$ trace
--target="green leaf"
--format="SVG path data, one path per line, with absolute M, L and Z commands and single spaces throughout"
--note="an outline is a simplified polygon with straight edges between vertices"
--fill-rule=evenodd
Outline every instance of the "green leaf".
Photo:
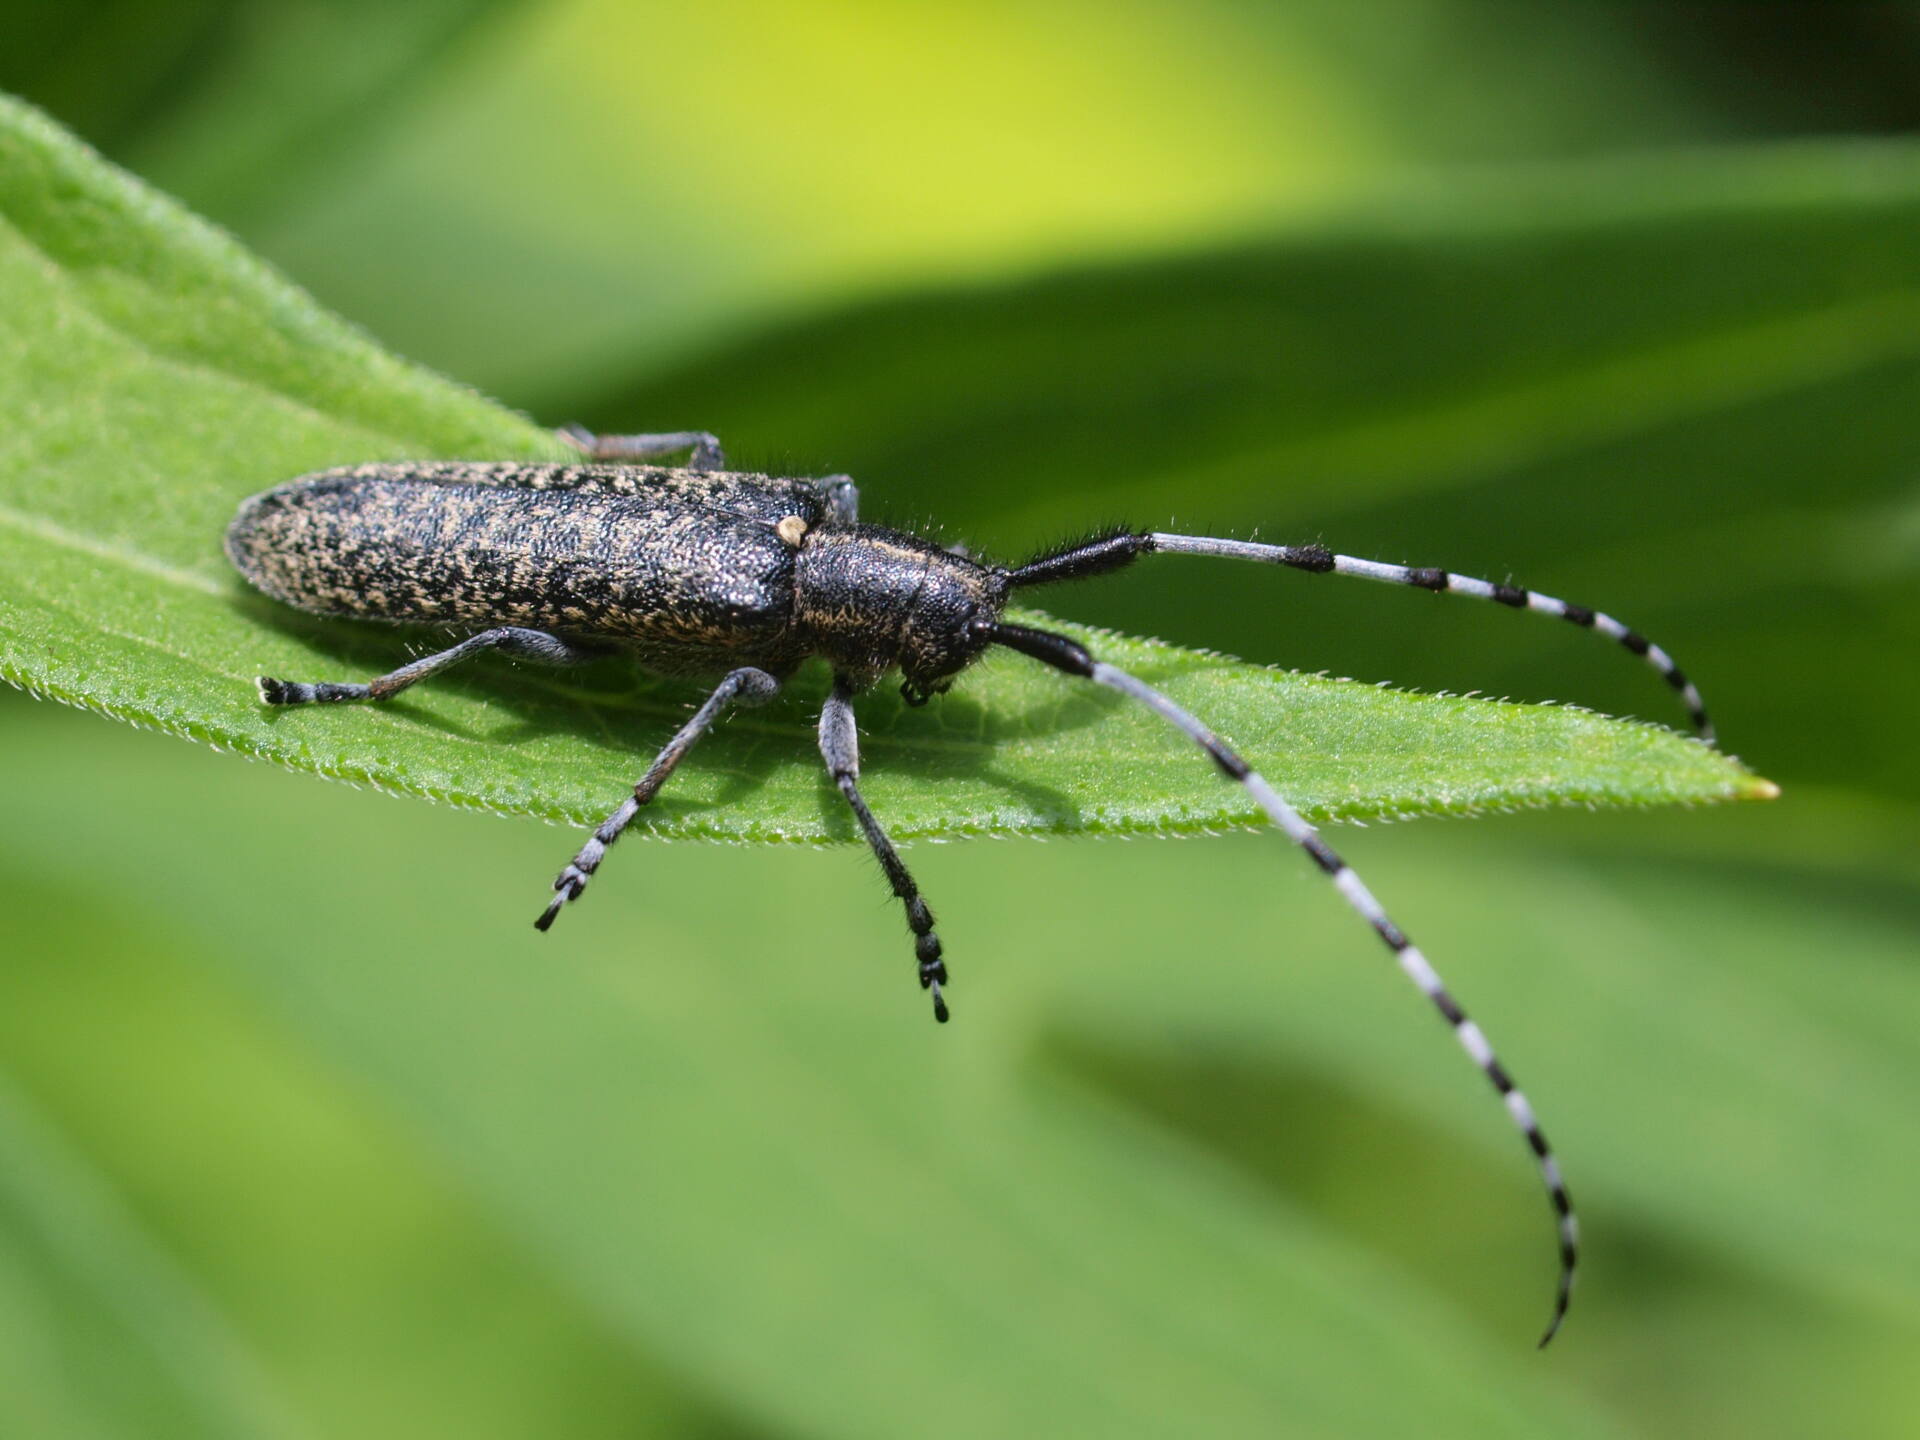
M 1549 1216 L 1501 1108 L 1339 898 L 1270 835 L 1199 844 L 932 846 L 915 858 L 941 916 L 965 1009 L 940 1031 L 925 1016 L 895 914 L 864 855 L 661 845 L 618 856 L 560 950 L 525 927 L 519 881 L 539 890 L 570 837 L 381 800 L 0 697 L 11 768 L 0 889 L 23 958 L 0 969 L 0 1053 L 46 1083 L 97 1074 L 87 1055 L 170 1024 L 172 1045 L 138 1044 L 98 1164 L 191 1191 L 171 1131 L 188 1124 L 214 1178 L 182 1248 L 209 1278 L 267 1276 L 240 1315 L 281 1373 L 302 1373 L 317 1325 L 337 1359 L 311 1417 L 361 1416 L 369 1377 L 438 1350 L 453 1314 L 466 1347 L 485 1341 L 485 1291 L 437 1300 L 416 1251 L 444 1243 L 453 1207 L 410 1198 L 415 1182 L 307 1141 L 259 1070 L 203 1034 L 213 983 L 232 989 L 337 1067 L 326 1072 L 494 1218 L 501 1251 L 528 1256 L 643 1367 L 726 1402 L 736 1427 L 675 1427 L 643 1396 L 612 1425 L 572 1368 L 549 1369 L 554 1435 L 685 1434 L 1636 1435 L 1719 1407 L 1764 1436 L 1803 1434 L 1808 1395 L 1849 1434 L 1899 1436 L 1915 1408 L 1920 1243 L 1909 1217 L 1917 1161 L 1902 1126 L 1920 1100 L 1912 871 L 1871 882 L 1854 862 L 1915 829 L 1914 813 L 1808 826 L 1800 807 L 1691 816 L 1538 814 L 1504 824 L 1370 830 L 1343 846 L 1433 956 L 1528 1088 L 1576 1188 L 1591 1249 L 1571 1326 L 1544 1358 L 1529 1348 L 1552 1282 Z M 53 909 L 68 886 L 179 941 L 73 976 L 102 921 Z M 1766 837 L 1766 863 L 1673 853 L 1673 839 Z M 390 1257 L 401 1284 L 366 1279 L 357 1305 L 304 1278 L 323 1265 L 375 1276 Z M 424 1408 L 315 1432 L 413 1436 Z M 202 1061 L 201 1102 L 148 1069 Z M 237 1183 L 213 1164 L 235 1129 Z M 1564 856 L 1598 832 L 1610 856 Z
M 0 1422 L 9 1434 L 175 1437 L 257 1437 L 291 1435 L 280 1401 L 244 1347 L 169 1255 L 126 1214 L 111 1190 L 7 1076 L 0 1074 L 0 1327 L 10 1339 L 0 1350 Z
M 240 498 L 298 473 L 345 461 L 427 455 L 497 458 L 561 453 L 551 437 L 469 393 L 386 356 L 218 236 L 104 165 L 28 111 L 0 109 L 0 281 L 9 296 L 0 384 L 6 423 L 0 445 L 0 675 L 44 695 L 309 771 L 462 804 L 579 822 L 597 818 L 638 774 L 687 707 L 688 689 L 643 679 L 624 661 L 558 676 L 484 664 L 378 710 L 266 711 L 253 699 L 251 676 L 327 679 L 390 669 L 403 651 L 395 633 L 314 621 L 251 594 L 226 568 L 218 538 Z M 1234 739 L 1310 815 L 1347 818 L 1556 803 L 1642 804 L 1766 794 L 1771 789 L 1728 760 L 1674 734 L 1576 712 L 1394 694 L 1108 635 L 1088 635 L 1098 652 L 1163 687 Z M 1253 809 L 1156 720 L 1009 657 L 984 665 L 941 704 L 917 714 L 889 695 L 865 705 L 873 799 L 903 837 L 965 833 L 1189 830 L 1249 821 Z M 811 728 L 818 676 L 771 710 L 732 719 L 648 820 L 655 834 L 796 841 L 850 837 L 840 805 L 824 802 Z
M 498 1437 L 623 1434 L 555 1421 L 551 1375 L 560 1374 L 571 1405 L 709 1435 L 726 1433 L 676 1378 L 658 1374 L 514 1243 L 370 1090 L 363 1068 L 324 1053 L 209 956 L 251 945 L 244 929 L 212 909 L 212 933 L 181 908 L 136 899 L 102 904 L 101 872 L 68 864 L 57 838 L 8 806 L 16 847 L 0 846 L 0 902 L 14 912 L 0 978 L 0 1334 L 0 1435 L 163 1437 Z M 92 757 L 122 790 L 121 811 L 145 808 L 142 753 L 281 785 L 291 778 L 120 727 L 81 723 L 0 689 L 11 783 L 37 770 L 55 804 L 92 808 L 73 783 Z M 257 838 L 258 809 L 248 805 L 218 821 L 234 839 Z M 179 836 L 212 819 L 204 790 L 189 816 L 153 817 Z M 65 759 L 50 769 L 34 757 L 45 742 Z
M 931 1024 L 893 911 L 865 856 L 785 847 L 646 846 L 559 937 L 526 926 L 516 879 L 539 891 L 566 836 L 294 781 L 117 727 L 83 726 L 7 697 L 12 824 L 0 830 L 0 902 L 26 917 L 23 963 L 1 969 L 0 1057 L 71 1083 L 94 1005 L 111 980 L 70 981 L 72 926 L 46 907 L 81 849 L 96 857 L 84 878 L 122 909 L 181 932 L 189 982 L 145 956 L 107 969 L 143 973 L 127 1023 L 141 1065 L 172 1055 L 207 1066 L 197 1157 L 239 1130 L 229 1178 L 180 1223 L 197 1271 L 241 1290 L 248 1333 L 294 1337 L 269 1351 L 276 1378 L 306 1373 L 316 1332 L 345 1355 L 303 1414 L 320 1434 L 419 1435 L 435 1424 L 369 1413 L 363 1395 L 401 1365 L 457 1342 L 481 1365 L 510 1363 L 485 1343 L 521 1298 L 437 1283 L 415 1252 L 443 1245 L 461 1207 L 412 1200 L 413 1228 L 382 1226 L 381 1175 L 325 1144 L 305 1159 L 271 1145 L 280 1092 L 224 1045 L 193 1047 L 211 978 L 338 1067 L 333 1083 L 378 1105 L 383 1124 L 490 1216 L 503 1254 L 526 1256 L 633 1358 L 688 1392 L 677 1405 L 621 1403 L 533 1344 L 511 1363 L 550 1377 L 551 1433 L 976 1437 L 1001 1434 L 1597 1437 L 1614 1432 L 1530 1348 L 1552 1281 L 1549 1219 L 1506 1118 L 1331 890 L 1270 835 L 1199 845 L 944 846 L 924 855 L 967 998 L 954 1026 Z M 1474 1194 L 1508 1202 L 1486 1226 L 1507 1266 L 1493 1304 L 1469 1316 L 1456 1307 L 1464 1259 L 1445 1224 L 1422 1230 L 1453 1259 L 1443 1280 L 1409 1275 L 1330 1231 L 1323 1211 L 1273 1194 L 1118 1100 L 1042 1063 L 1050 1029 L 1231 972 L 1267 993 L 1244 1010 L 1283 1004 L 1302 965 L 1406 1005 L 1392 1034 L 1467 1097 Z M 187 1186 L 155 1136 L 193 1116 L 172 1079 L 122 1087 L 125 1122 L 91 1127 L 101 1163 L 167 1193 Z M 1268 911 L 1328 914 L 1345 945 L 1273 966 L 1260 930 Z M 310 1278 L 320 1260 L 276 1248 L 320 1246 L 334 1268 L 374 1274 L 390 1254 L 397 1280 L 356 1297 Z M 314 1199 L 275 1205 L 283 1186 L 303 1182 L 350 1215 L 303 1225 Z M 1061 897 L 1103 896 L 1101 911 L 1059 924 Z M 339 1312 L 356 1300 L 372 1337 L 354 1349 Z M 1205 941 L 1167 933 L 1203 907 Z M 1133 913 L 1110 887 L 1115 861 L 1133 883 Z M 1373 1184 L 1406 1203 L 1404 1175 L 1389 1171 Z M 170 1019 L 179 1038 L 161 1048 L 144 1038 Z M 1152 931 L 1149 947 L 1114 946 L 1133 927 Z M 127 775 L 140 776 L 139 803 L 122 807 Z M 1287 1114 L 1261 1128 L 1284 1149 Z M 717 1408 L 728 1423 L 672 1424 Z M 447 1379 L 453 1414 L 471 1404 Z
M 396 112 L 447 68 L 448 51 L 508 5 L 502 0 L 426 0 L 398 7 L 369 0 L 340 0 L 323 7 L 286 7 L 227 0 L 196 4 L 130 6 L 53 0 L 18 0 L 0 18 L 0 88 L 32 101 L 153 182 L 227 222 L 259 218 L 329 173 L 333 159 L 392 126 Z

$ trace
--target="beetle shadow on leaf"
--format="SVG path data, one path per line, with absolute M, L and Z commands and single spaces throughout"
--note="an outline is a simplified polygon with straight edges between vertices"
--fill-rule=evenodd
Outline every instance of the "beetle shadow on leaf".
M 927 834 L 913 824 L 889 823 L 884 796 L 886 781 L 897 768 L 910 769 L 914 779 L 936 789 L 943 781 L 985 783 L 1005 793 L 1033 814 L 1062 829 L 1080 828 L 1084 820 L 1078 801 L 1067 792 L 1026 775 L 1009 772 L 998 763 L 1004 741 L 1026 732 L 1024 716 L 1009 719 L 966 692 L 964 676 L 955 688 L 923 707 L 908 706 L 893 687 L 884 685 L 854 701 L 862 744 L 861 787 L 892 839 L 906 844 Z M 822 826 L 834 840 L 851 842 L 861 838 L 848 806 L 822 764 L 818 795 Z M 955 735 L 967 737 L 967 743 L 953 743 Z

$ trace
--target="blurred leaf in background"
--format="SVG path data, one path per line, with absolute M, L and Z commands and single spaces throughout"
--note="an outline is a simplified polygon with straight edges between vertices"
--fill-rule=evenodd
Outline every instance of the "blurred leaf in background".
M 744 461 L 855 469 L 877 512 L 1011 551 L 1116 515 L 1446 565 L 1616 608 L 1696 670 L 1733 746 L 1787 787 L 1772 813 L 1526 818 L 1341 838 L 1499 1040 L 1550 1123 L 1586 1212 L 1591 1260 L 1572 1327 L 1546 1358 L 1525 1349 L 1549 1273 L 1538 1202 L 1498 1114 L 1319 881 L 1263 835 L 1151 846 L 944 847 L 914 856 L 962 970 L 966 1023 L 934 1036 L 897 972 L 896 918 L 862 855 L 642 847 L 554 955 L 534 949 L 511 876 L 547 876 L 573 837 L 343 792 L 8 697 L 0 1019 L 0 1428 L 18 1434 L 665 1435 L 1132 1434 L 1905 1435 L 1914 1412 L 1920 1258 L 1909 1222 L 1920 1064 L 1911 655 L 1920 630 L 1920 382 L 1914 353 L 1917 27 L 1911 7 L 1045 6 L 644 9 L 589 0 L 549 6 L 11 6 L 0 15 L 0 79 L 223 222 L 381 338 L 554 421 L 718 428 Z M 1360 678 L 1653 711 L 1645 680 L 1565 630 L 1383 589 L 1171 560 L 1058 598 L 1070 615 Z
M 1232 3 L 1095 5 L 1085 0 L 902 8 L 843 1 L 800 8 L 747 0 L 680 8 L 595 0 L 515 7 L 448 0 L 412 7 L 334 1 L 303 7 L 232 4 L 19 8 L 19 45 L 0 49 L 0 83 L 74 121 L 85 137 L 246 237 L 348 315 L 380 318 L 380 334 L 406 352 L 525 405 L 567 402 L 605 366 L 659 358 L 787 310 L 816 311 L 863 292 L 903 290 L 930 277 L 989 276 L 1263 229 L 1353 193 L 1377 173 L 1423 163 L 1570 153 L 1719 134 L 1725 125 L 1692 113 L 1682 86 L 1615 16 L 1578 10 L 1525 14 L 1425 0 L 1386 11 Z
M 47 108 L 103 149 L 165 189 L 192 197 L 195 204 L 236 225 L 301 202 L 314 177 L 376 139 L 419 86 L 427 85 L 461 39 L 490 17 L 514 8 L 501 0 L 414 0 L 402 6 L 370 0 L 330 0 L 304 5 L 258 4 L 243 0 L 190 0 L 167 4 L 127 4 L 104 0 L 13 0 L 0 11 L 0 86 Z

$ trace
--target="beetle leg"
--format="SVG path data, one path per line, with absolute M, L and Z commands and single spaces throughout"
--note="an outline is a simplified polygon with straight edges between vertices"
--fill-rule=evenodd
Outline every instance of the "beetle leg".
M 385 700 L 420 681 L 485 650 L 496 649 L 517 658 L 558 666 L 586 663 L 602 657 L 605 651 L 573 644 L 547 632 L 518 627 L 499 627 L 479 633 L 444 651 L 429 655 L 366 683 L 292 682 L 262 676 L 255 678 L 263 704 L 281 706 L 311 703 L 344 703 Z
M 909 871 L 858 791 L 859 758 L 856 726 L 851 703 L 852 689 L 844 680 L 838 680 L 822 711 L 819 728 L 820 749 L 830 774 L 852 810 L 868 844 L 882 868 L 896 897 L 901 900 L 915 938 L 921 987 L 931 992 L 936 1021 L 945 1023 L 950 1015 L 941 989 L 948 978 L 933 917 Z
M 833 475 L 814 482 L 826 495 L 829 522 L 838 525 L 853 525 L 858 519 L 859 492 L 851 478 L 845 475 Z
M 561 439 L 581 450 L 588 458 L 597 461 L 619 461 L 652 459 L 686 450 L 692 451 L 688 467 L 697 471 L 716 471 L 725 469 L 725 459 L 719 440 L 710 432 L 671 432 L 625 435 L 598 435 L 580 426 L 571 424 L 556 431 Z
M 781 683 L 768 673 L 748 666 L 729 673 L 690 719 L 663 748 L 625 801 L 600 825 L 554 882 L 555 896 L 534 925 L 545 932 L 566 903 L 578 898 L 604 858 L 607 847 L 616 841 L 644 805 L 650 802 L 697 741 L 735 704 L 758 705 L 774 697 Z

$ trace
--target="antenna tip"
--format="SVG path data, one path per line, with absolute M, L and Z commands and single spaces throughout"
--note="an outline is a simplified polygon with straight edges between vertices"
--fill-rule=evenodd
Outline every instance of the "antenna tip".
M 1537 1349 L 1544 1350 L 1554 1339 L 1560 1331 L 1567 1316 L 1568 1306 L 1564 1298 L 1558 1305 L 1548 1325 L 1537 1343 Z

